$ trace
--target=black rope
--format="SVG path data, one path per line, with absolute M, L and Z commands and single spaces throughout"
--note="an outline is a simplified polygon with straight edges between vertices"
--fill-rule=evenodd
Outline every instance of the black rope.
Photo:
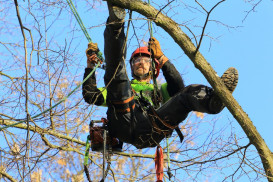
M 106 134 L 107 136 L 106 132 L 107 132 L 104 127 L 103 138 L 103 177 L 101 181 L 104 181 L 105 177 L 105 161 L 106 147 L 106 137 L 107 139 Z
M 89 182 L 92 182 L 90 177 L 87 165 L 84 165 L 84 171 Z

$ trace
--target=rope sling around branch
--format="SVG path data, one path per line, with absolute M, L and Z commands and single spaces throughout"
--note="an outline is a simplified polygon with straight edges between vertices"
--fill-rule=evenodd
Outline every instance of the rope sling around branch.
M 86 81 L 94 72 L 99 66 L 100 68 L 100 63 L 98 63 L 86 78 L 74 89 L 65 97 L 58 102 L 56 104 L 40 113 L 30 118 L 34 119 L 51 110 L 63 102 L 70 96 Z M 71 0 L 67 0 L 67 2 L 76 19 L 80 26 L 84 34 L 89 42 L 92 42 L 92 40 L 87 31 L 76 9 L 72 1 Z M 26 122 L 28 120 L 23 120 L 16 123 L 2 127 L 0 127 L 0 131 L 1 131 L 7 128 L 15 126 L 22 123 Z M 104 59 L 101 52 L 98 52 L 97 55 L 97 57 L 103 61 L 104 61 Z

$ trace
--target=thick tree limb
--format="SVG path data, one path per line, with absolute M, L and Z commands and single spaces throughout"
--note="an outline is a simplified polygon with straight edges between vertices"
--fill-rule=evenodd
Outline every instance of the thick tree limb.
M 243 110 L 236 100 L 233 97 L 219 77 L 213 69 L 200 52 L 195 53 L 197 49 L 191 41 L 189 37 L 181 30 L 177 23 L 154 8 L 146 3 L 139 0 L 106 0 L 121 7 L 135 11 L 152 20 L 159 26 L 165 30 L 174 40 L 181 48 L 194 64 L 196 68 L 200 70 L 214 89 L 234 117 L 238 122 L 251 142 L 256 148 L 259 154 L 263 164 L 265 172 L 269 181 L 273 181 L 273 158 L 271 152 L 263 139 L 257 130 L 248 116 Z
M 45 135 L 49 135 L 62 139 L 79 144 L 82 146 L 85 146 L 85 142 L 81 141 L 69 136 L 61 134 L 53 130 L 49 129 L 45 129 L 37 127 L 30 125 L 29 130 L 36 133 L 40 134 L 42 137 L 42 139 L 45 143 L 48 146 L 52 149 L 57 149 L 65 151 L 70 151 L 75 152 L 81 155 L 85 155 L 78 150 L 74 148 L 65 146 L 59 146 L 51 144 L 45 137 Z M 194 158 L 187 160 L 179 161 L 181 160 L 170 159 L 171 162 L 184 164 L 187 163 L 186 167 L 191 166 L 197 164 L 204 164 L 208 162 L 213 162 L 218 160 L 222 160 L 225 158 L 230 156 L 243 149 L 247 148 L 250 144 L 250 143 L 245 146 L 240 147 L 224 156 L 221 157 L 200 162 L 199 159 L 203 156 L 198 156 Z M 138 158 L 142 158 L 150 159 L 154 160 L 155 155 L 144 154 L 140 154 L 121 152 L 114 152 L 114 154 L 122 156 L 132 158 L 130 157 Z M 0 125 L 11 125 L 15 123 L 17 123 L 16 122 L 9 120 L 0 120 Z M 13 126 L 13 128 L 15 128 L 27 130 L 27 125 L 23 123 Z M 165 160 L 166 163 L 167 159 L 163 159 Z
M 38 127 L 37 127 L 30 125 L 29 128 L 30 131 L 40 134 L 41 136 L 48 135 L 49 135 L 62 139 L 79 144 L 80 145 L 85 146 L 85 142 L 77 139 L 70 136 L 64 135 L 54 130 L 49 129 L 45 129 Z M 115 154 L 128 157 L 137 157 L 154 159 L 154 155 L 138 154 L 133 154 L 122 152 L 115 152 Z M 0 125 L 4 125 L 7 126 L 12 125 L 17 122 L 10 120 L 5 119 L 0 119 Z M 23 123 L 21 123 L 11 127 L 15 128 L 27 130 L 27 125 Z M 49 147 L 56 148 L 58 147 L 51 145 L 48 144 L 50 143 L 46 143 Z M 64 147 L 65 148 L 58 148 L 63 150 L 70 151 Z M 74 150 L 74 149 L 72 150 L 76 152 L 78 152 Z

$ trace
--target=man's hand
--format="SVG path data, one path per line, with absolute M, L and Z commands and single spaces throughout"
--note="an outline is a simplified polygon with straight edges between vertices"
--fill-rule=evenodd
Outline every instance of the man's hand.
M 100 51 L 99 50 L 97 44 L 98 43 L 89 43 L 88 46 L 87 50 L 86 48 L 87 64 L 87 68 L 94 68 L 94 67 L 98 62 L 102 63 L 102 61 L 98 58 L 96 54 Z
M 151 52 L 153 55 L 155 59 L 159 59 L 162 55 L 164 55 L 162 51 L 161 50 L 160 44 L 158 40 L 153 37 L 152 36 L 149 40 L 148 45 L 148 49 L 152 51 Z
M 151 50 L 152 53 L 155 59 L 157 59 L 159 63 L 159 69 L 161 69 L 164 64 L 168 61 L 168 59 L 163 53 L 161 49 L 159 41 L 153 37 L 152 36 L 149 40 L 148 45 L 148 49 Z
M 86 53 L 87 57 L 88 55 L 92 55 L 93 53 L 97 54 L 99 51 L 97 43 L 93 43 L 91 42 L 89 43 L 88 44 L 88 48 L 86 49 Z
M 87 68 L 94 68 L 97 63 L 100 62 L 101 65 L 102 63 L 102 61 L 98 58 L 96 54 L 91 54 L 93 55 L 88 55 L 87 58 Z

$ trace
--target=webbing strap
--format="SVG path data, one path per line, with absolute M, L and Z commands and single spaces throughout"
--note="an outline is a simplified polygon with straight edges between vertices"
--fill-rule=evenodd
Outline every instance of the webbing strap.
M 162 182 L 163 177 L 164 173 L 163 175 L 164 160 L 163 155 L 163 150 L 161 146 L 157 146 L 155 156 L 155 165 L 156 173 L 157 181 L 155 182 Z

